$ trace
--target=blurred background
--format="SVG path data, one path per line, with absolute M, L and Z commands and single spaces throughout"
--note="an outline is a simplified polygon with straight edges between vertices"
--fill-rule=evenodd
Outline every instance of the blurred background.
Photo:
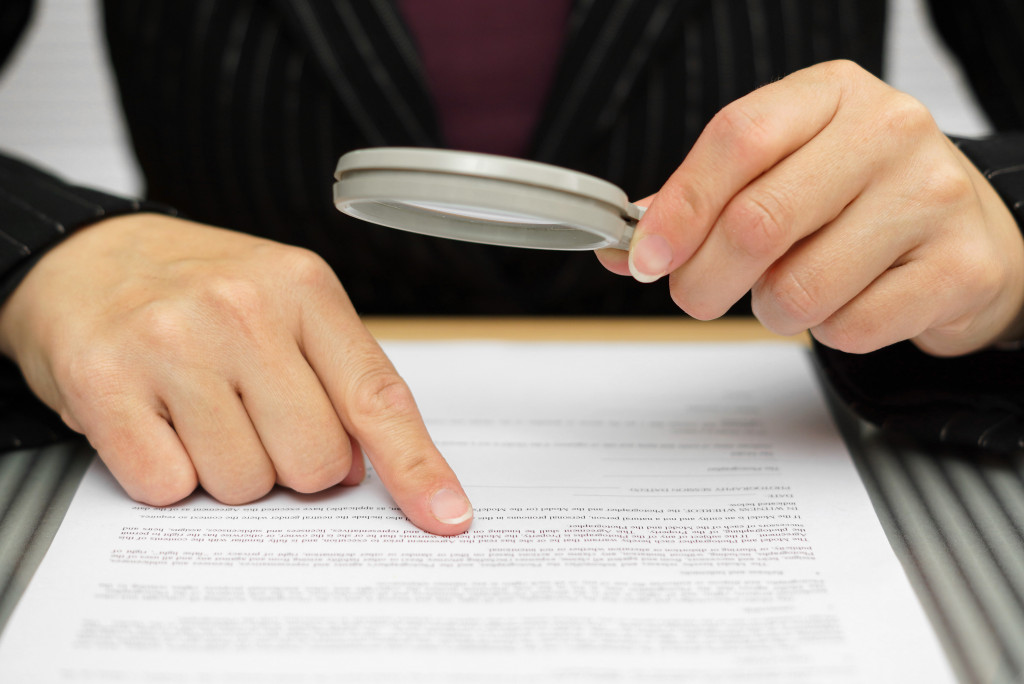
M 121 120 L 103 43 L 98 0 L 36 0 L 36 12 L 26 35 L 0 75 L 0 150 L 29 159 L 79 183 L 123 194 L 136 195 L 141 192 L 141 184 Z M 890 0 L 889 42 L 887 82 L 925 102 L 945 132 L 962 135 L 984 135 L 989 127 L 963 80 L 957 66 L 931 28 L 924 0 Z M 330 192 L 330 179 L 325 179 L 325 192 Z

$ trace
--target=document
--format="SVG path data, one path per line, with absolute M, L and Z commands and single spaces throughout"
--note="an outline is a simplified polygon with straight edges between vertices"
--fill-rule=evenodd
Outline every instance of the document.
M 385 344 L 386 350 L 411 386 L 434 439 L 461 478 L 477 512 L 472 528 L 460 537 L 432 537 L 408 523 L 371 470 L 364 484 L 308 496 L 279 489 L 254 504 L 225 507 L 200 491 L 179 505 L 154 509 L 129 500 L 97 459 L 87 474 L 47 556 L 0 639 L 0 680 L 12 682 L 342 682 L 351 683 L 546 682 L 853 683 L 954 682 L 946 659 L 886 539 L 824 402 L 808 350 L 795 344 L 656 344 L 435 342 Z

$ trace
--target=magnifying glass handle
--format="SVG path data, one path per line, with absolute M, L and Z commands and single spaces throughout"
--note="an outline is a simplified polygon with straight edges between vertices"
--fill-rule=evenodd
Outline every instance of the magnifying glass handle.
M 629 251 L 632 238 L 635 231 L 636 225 L 645 213 L 648 208 L 633 204 L 629 204 L 627 209 L 630 220 L 626 221 L 625 229 L 618 244 L 613 247 L 624 251 Z
M 619 242 L 619 243 L 610 248 L 626 251 L 629 250 L 636 224 L 632 222 L 628 222 L 626 225 Z

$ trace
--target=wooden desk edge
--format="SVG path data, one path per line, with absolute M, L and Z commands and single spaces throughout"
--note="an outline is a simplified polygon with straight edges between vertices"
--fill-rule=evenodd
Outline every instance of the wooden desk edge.
M 362 318 L 373 335 L 381 339 L 404 340 L 487 339 L 549 341 L 644 341 L 667 342 L 777 341 L 810 345 L 808 333 L 782 337 L 767 330 L 754 319 L 734 318 L 705 322 L 679 317 L 387 317 L 370 316 Z

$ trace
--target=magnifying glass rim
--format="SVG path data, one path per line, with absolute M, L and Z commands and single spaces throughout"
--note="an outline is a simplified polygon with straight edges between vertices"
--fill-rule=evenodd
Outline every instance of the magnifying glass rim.
M 543 249 L 581 250 L 605 247 L 627 248 L 634 224 L 643 211 L 629 202 L 623 190 L 611 183 L 583 173 L 543 163 L 480 153 L 426 148 L 391 148 L 358 149 L 340 157 L 336 168 L 335 203 L 339 210 L 364 220 L 414 232 L 480 243 Z M 453 213 L 446 222 L 435 214 L 427 216 L 418 204 L 433 199 L 422 187 L 433 185 L 444 194 L 461 185 L 460 177 L 465 179 L 465 195 L 446 198 L 462 207 L 504 211 L 524 217 L 524 221 L 493 222 L 483 217 Z M 398 212 L 408 211 L 409 221 L 404 221 Z M 579 235 L 565 239 L 572 233 L 588 234 L 591 240 Z M 548 240 L 539 229 L 550 231 Z
M 626 218 L 637 220 L 639 216 L 638 208 L 630 203 L 624 191 L 613 183 L 585 173 L 545 163 L 484 153 L 430 148 L 402 147 L 379 147 L 349 151 L 338 160 L 334 176 L 336 180 L 342 180 L 343 175 L 353 171 L 390 169 L 441 173 L 492 179 L 563 191 L 608 204 L 620 210 Z
M 421 234 L 483 244 L 536 249 L 586 251 L 607 247 L 625 248 L 631 239 L 633 226 L 607 205 L 582 196 L 546 188 L 493 179 L 416 171 L 369 170 L 349 173 L 335 184 L 335 205 L 346 214 L 377 224 Z M 496 221 L 473 212 L 498 211 L 524 213 L 523 207 L 529 207 L 529 217 L 540 217 L 542 221 Z M 422 207 L 426 203 L 457 205 L 467 210 L 449 212 Z

